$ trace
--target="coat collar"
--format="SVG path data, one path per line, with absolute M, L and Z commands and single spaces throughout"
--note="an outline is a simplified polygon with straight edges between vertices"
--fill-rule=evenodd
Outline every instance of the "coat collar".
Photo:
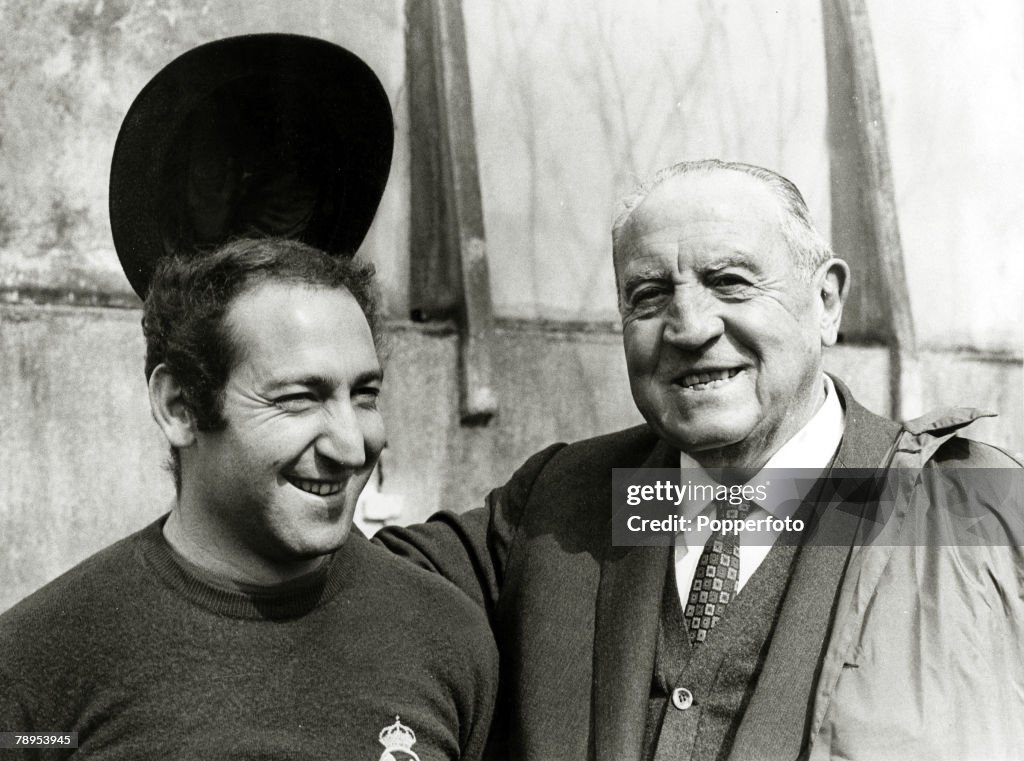
M 875 468 L 888 459 L 888 454 L 901 429 L 900 424 L 872 413 L 858 403 L 853 397 L 849 389 L 840 379 L 830 375 L 836 388 L 845 411 L 845 432 L 836 457 L 835 467 L 850 468 Z

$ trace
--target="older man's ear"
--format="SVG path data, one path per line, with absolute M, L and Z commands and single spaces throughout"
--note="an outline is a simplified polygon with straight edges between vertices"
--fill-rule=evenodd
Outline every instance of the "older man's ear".
M 833 258 L 821 266 L 817 274 L 817 286 L 821 302 L 820 323 L 822 346 L 831 346 L 836 342 L 841 321 L 843 306 L 850 287 L 850 269 L 844 260 Z
M 171 448 L 179 449 L 191 446 L 195 441 L 195 423 L 193 415 L 185 402 L 180 385 L 165 364 L 159 364 L 153 371 L 149 379 L 148 388 L 152 415 L 164 434 Z

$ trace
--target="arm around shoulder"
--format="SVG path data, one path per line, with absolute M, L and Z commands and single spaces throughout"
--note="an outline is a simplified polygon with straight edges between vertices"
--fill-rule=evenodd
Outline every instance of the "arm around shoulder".
M 423 523 L 407 527 L 386 527 L 376 534 L 373 540 L 398 556 L 450 580 L 490 614 L 493 610 L 499 596 L 503 581 L 505 564 L 515 540 L 534 482 L 553 456 L 565 445 L 555 444 L 535 454 L 516 471 L 507 483 L 489 493 L 483 507 L 460 514 L 442 510 Z

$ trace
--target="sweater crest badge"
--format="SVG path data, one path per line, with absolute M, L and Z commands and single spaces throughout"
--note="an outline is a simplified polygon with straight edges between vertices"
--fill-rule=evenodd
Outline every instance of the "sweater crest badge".
M 386 748 L 380 757 L 379 761 L 420 761 L 419 757 L 412 748 L 416 741 L 416 736 L 412 729 L 400 723 L 400 717 L 396 716 L 395 723 L 387 726 L 379 732 L 379 742 Z

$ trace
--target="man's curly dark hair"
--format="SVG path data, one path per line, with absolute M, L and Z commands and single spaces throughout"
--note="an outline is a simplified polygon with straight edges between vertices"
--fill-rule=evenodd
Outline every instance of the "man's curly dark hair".
M 254 238 L 231 241 L 210 253 L 167 257 L 159 262 L 145 298 L 142 326 L 146 342 L 145 374 L 148 381 L 155 367 L 163 363 L 180 386 L 184 403 L 195 417 L 197 428 L 204 431 L 222 430 L 225 424 L 222 414 L 223 391 L 231 371 L 241 357 L 224 320 L 234 300 L 251 289 L 268 282 L 347 290 L 360 306 L 368 322 L 379 354 L 383 348 L 383 325 L 372 265 L 352 258 L 332 256 L 301 242 L 280 238 Z M 180 489 L 180 469 L 176 451 L 172 451 L 174 480 Z

